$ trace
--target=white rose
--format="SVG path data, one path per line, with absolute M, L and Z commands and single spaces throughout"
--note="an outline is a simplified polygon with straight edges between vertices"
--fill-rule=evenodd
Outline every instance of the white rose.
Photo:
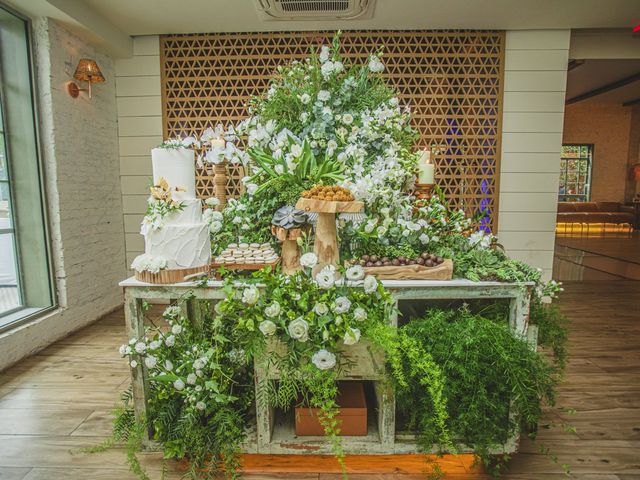
M 312 356 L 312 362 L 317 368 L 321 370 L 325 370 L 333 368 L 336 364 L 336 356 L 330 352 L 325 349 L 321 349 Z
M 191 385 L 195 384 L 197 380 L 197 376 L 193 373 L 189 373 L 187 377 L 187 383 Z
M 143 342 L 137 342 L 135 346 L 135 350 L 138 354 L 142 354 L 146 351 L 147 347 L 145 343 Z
M 266 316 L 273 318 L 277 317 L 280 314 L 281 310 L 280 304 L 276 301 L 274 301 L 271 305 L 265 308 L 264 312 Z
M 333 308 L 334 313 L 339 314 L 345 313 L 350 309 L 351 303 L 351 301 L 346 297 L 343 296 L 336 298 Z
M 346 276 L 348 280 L 353 281 L 358 281 L 364 278 L 365 273 L 363 267 L 359 265 L 354 265 L 346 270 Z
M 301 317 L 299 317 L 288 324 L 288 332 L 290 337 L 301 342 L 305 342 L 308 340 L 308 336 L 309 324 Z
M 356 321 L 363 321 L 367 319 L 367 314 L 366 310 L 360 307 L 357 307 L 353 312 L 353 316 Z
M 177 335 L 181 333 L 182 331 L 182 326 L 178 324 L 176 324 L 172 326 L 171 330 L 173 334 Z
M 344 337 L 343 338 L 343 343 L 346 345 L 353 345 L 357 343 L 359 341 L 361 334 L 360 330 L 356 328 L 349 328 L 345 333 Z
M 161 341 L 157 340 L 153 340 L 155 341 L 150 342 L 149 347 L 151 350 L 155 350 L 159 348 L 161 345 Z
M 316 282 L 320 288 L 324 289 L 328 289 L 332 288 L 335 282 L 335 276 L 334 269 L 330 266 L 326 266 L 317 274 L 315 278 Z
M 328 306 L 325 303 L 319 302 L 314 307 L 313 311 L 318 315 L 325 315 L 329 310 Z
M 218 198 L 214 197 L 210 197 L 205 200 L 205 204 L 210 207 L 214 207 L 219 205 L 220 204 L 220 200 Z
M 156 366 L 157 362 L 157 358 L 153 356 L 150 355 L 145 358 L 145 364 L 147 368 L 152 368 Z
M 242 302 L 249 305 L 253 305 L 258 301 L 260 292 L 259 292 L 258 288 L 254 287 L 250 287 L 244 289 L 242 296 Z
M 299 261 L 300 265 L 306 268 L 312 268 L 317 264 L 318 258 L 316 254 L 312 252 L 307 252 L 309 253 L 306 253 L 301 256 Z
M 130 364 L 131 368 L 136 368 L 138 366 L 138 362 L 135 360 L 131 360 Z
M 201 410 L 201 411 L 205 410 L 206 406 L 206 404 L 204 402 L 200 401 L 196 403 L 196 409 Z
M 122 355 L 126 355 L 127 354 L 127 350 L 128 346 L 126 345 L 121 345 L 119 349 L 119 353 Z
M 376 291 L 378 284 L 378 283 L 375 277 L 371 275 L 367 275 L 364 280 L 364 292 L 370 294 Z
M 269 320 L 263 320 L 259 325 L 259 329 L 263 334 L 265 336 L 269 336 L 273 335 L 276 331 L 277 328 L 275 323 Z
M 175 344 L 175 338 L 173 335 L 169 335 L 169 336 L 165 338 L 165 342 L 166 346 L 171 347 Z
M 184 389 L 185 387 L 185 383 L 180 379 L 178 379 L 174 381 L 173 385 L 175 389 L 179 391 Z

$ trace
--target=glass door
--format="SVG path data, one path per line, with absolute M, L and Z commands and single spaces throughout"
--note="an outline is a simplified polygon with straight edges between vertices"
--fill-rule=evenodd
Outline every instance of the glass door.
M 566 144 L 562 146 L 561 155 L 560 171 L 559 194 L 559 201 L 564 202 L 586 202 L 590 200 L 591 175 L 593 156 L 593 145 L 585 144 Z

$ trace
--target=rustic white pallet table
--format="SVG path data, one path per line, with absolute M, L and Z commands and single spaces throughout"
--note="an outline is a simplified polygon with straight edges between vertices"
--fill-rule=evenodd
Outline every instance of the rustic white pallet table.
M 366 341 L 362 341 L 355 347 L 349 347 L 350 365 L 340 376 L 346 380 L 367 380 L 373 383 L 377 406 L 377 410 L 369 423 L 369 434 L 365 437 L 343 437 L 345 454 L 396 454 L 417 452 L 417 442 L 413 436 L 396 431 L 395 418 L 395 401 L 392 390 L 384 375 L 384 359 L 370 348 Z M 466 280 L 434 281 L 426 280 L 383 280 L 383 285 L 391 291 L 397 302 L 406 301 L 467 300 L 481 299 L 509 301 L 509 325 L 515 335 L 529 339 L 535 346 L 535 328 L 528 329 L 529 302 L 532 283 L 473 282 Z M 129 338 L 139 338 L 144 335 L 144 320 L 141 306 L 144 301 L 186 299 L 184 303 L 185 313 L 190 320 L 196 322 L 201 321 L 199 301 L 216 301 L 225 298 L 221 281 L 210 281 L 204 286 L 189 282 L 167 285 L 147 284 L 132 277 L 120 283 L 124 290 L 126 322 Z M 292 454 L 331 454 L 330 446 L 324 437 L 295 437 L 292 415 L 286 415 L 268 407 L 256 408 L 256 425 L 248 426 L 244 451 L 248 453 Z M 134 407 L 137 418 L 143 418 L 146 412 L 148 380 L 144 362 L 140 362 L 136 367 L 131 369 L 133 388 Z M 256 359 L 256 389 L 263 388 L 260 379 L 277 379 L 279 374 L 264 367 Z M 518 435 L 513 435 L 495 452 L 510 453 L 517 450 Z M 396 326 L 397 318 L 389 318 L 389 323 Z

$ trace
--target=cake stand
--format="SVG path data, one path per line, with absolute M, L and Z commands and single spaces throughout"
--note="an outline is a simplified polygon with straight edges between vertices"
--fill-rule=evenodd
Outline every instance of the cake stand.
M 339 250 L 337 238 L 336 217 L 336 213 L 354 213 L 360 211 L 364 206 L 363 202 L 356 201 L 344 202 L 304 198 L 300 198 L 296 204 L 295 207 L 306 212 L 315 212 L 318 214 L 316 226 L 314 246 L 314 252 L 318 258 L 318 263 L 313 270 L 314 275 L 323 268 L 328 265 L 338 266 L 339 260 Z

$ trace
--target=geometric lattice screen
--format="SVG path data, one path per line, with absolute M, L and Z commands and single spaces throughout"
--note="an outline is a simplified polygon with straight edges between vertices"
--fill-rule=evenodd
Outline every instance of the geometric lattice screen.
M 380 46 L 384 46 L 385 77 L 398 90 L 401 103 L 411 107 L 414 125 L 421 134 L 417 149 L 437 144 L 441 151 L 435 158 L 437 182 L 453 206 L 464 208 L 468 213 L 487 212 L 486 226 L 494 229 L 497 224 L 504 54 L 504 32 L 486 31 L 345 31 L 342 37 L 342 54 L 345 60 L 364 60 Z M 305 58 L 312 49 L 328 42 L 334 32 L 272 32 L 268 33 L 230 33 L 170 35 L 161 36 L 161 61 L 164 129 L 165 137 L 199 134 L 210 125 L 237 123 L 247 116 L 245 104 L 250 97 L 264 92 L 276 67 L 291 60 Z M 201 196 L 213 195 L 214 179 L 203 170 L 197 173 L 197 189 Z M 241 172 L 231 170 L 227 195 L 238 195 Z

